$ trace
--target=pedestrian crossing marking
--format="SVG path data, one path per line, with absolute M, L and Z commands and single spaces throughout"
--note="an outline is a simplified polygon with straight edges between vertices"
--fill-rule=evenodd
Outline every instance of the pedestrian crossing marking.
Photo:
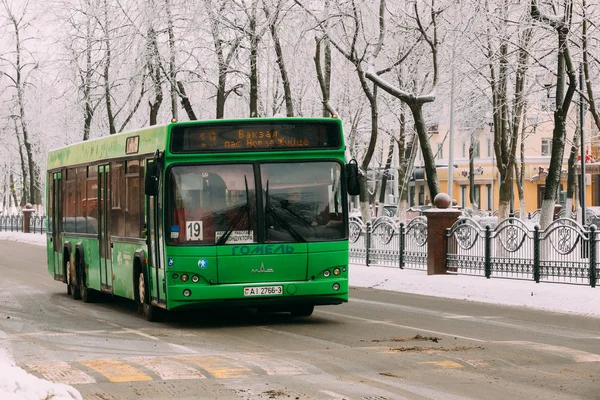
M 163 380 L 201 379 L 206 378 L 200 371 L 175 360 L 165 357 L 160 358 L 156 357 L 130 357 L 123 360 L 145 367 L 158 375 Z
M 525 341 L 497 341 L 496 343 L 522 346 L 537 350 L 542 351 L 563 357 L 567 357 L 578 363 L 596 362 L 600 362 L 600 354 L 592 353 L 561 346 L 557 346 L 540 343 Z
M 456 369 L 461 368 L 465 368 L 460 364 L 456 362 L 448 360 L 444 360 L 442 361 L 421 362 L 418 364 L 431 364 L 444 368 Z
M 110 382 L 122 382 L 145 381 L 153 380 L 152 378 L 146 374 L 130 365 L 124 363 L 114 359 L 93 359 L 91 360 L 83 360 L 79 362 L 87 367 L 96 371 L 105 376 Z
M 177 356 L 174 358 L 191 363 L 198 366 L 209 373 L 216 378 L 241 378 L 255 375 L 259 375 L 256 372 L 240 363 L 234 361 L 220 356 Z
M 48 380 L 55 383 L 60 383 L 70 385 L 95 383 L 95 379 L 84 372 L 75 368 L 66 362 L 60 361 L 52 360 L 50 361 L 45 361 L 30 363 L 26 365 L 26 369 L 32 372 L 38 373 Z
M 308 374 L 308 366 L 306 367 L 298 364 L 305 364 L 297 360 L 293 362 L 285 360 L 275 359 L 272 357 L 261 355 L 255 355 L 247 357 L 242 357 L 242 360 L 255 365 L 266 372 L 269 375 L 302 375 Z
M 492 362 L 491 364 L 490 360 L 481 360 L 477 359 L 479 360 L 461 360 L 476 368 L 487 368 L 492 366 Z

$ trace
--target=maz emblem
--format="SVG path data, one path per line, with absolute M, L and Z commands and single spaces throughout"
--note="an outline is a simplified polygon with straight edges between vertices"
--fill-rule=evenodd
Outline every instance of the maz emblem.
M 261 265 L 260 269 L 253 269 L 252 268 L 251 273 L 273 273 L 274 271 L 272 268 L 266 269 L 265 270 L 264 263 L 261 263 Z

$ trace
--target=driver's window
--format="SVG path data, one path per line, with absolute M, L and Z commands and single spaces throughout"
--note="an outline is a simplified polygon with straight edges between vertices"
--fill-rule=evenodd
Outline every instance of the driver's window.
M 342 204 L 340 189 L 340 164 L 335 162 L 300 162 L 296 163 L 265 163 L 261 165 L 261 178 L 263 186 L 263 191 L 266 226 L 266 240 L 272 242 L 289 242 L 335 240 L 345 238 L 345 232 L 343 224 Z

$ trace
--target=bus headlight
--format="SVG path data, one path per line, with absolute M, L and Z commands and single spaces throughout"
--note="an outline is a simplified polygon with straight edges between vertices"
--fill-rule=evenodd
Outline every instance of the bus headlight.
M 340 285 L 338 283 L 334 283 L 332 287 L 332 288 L 334 291 L 338 291 L 340 289 Z
M 338 276 L 340 273 L 341 272 L 339 268 L 334 268 L 333 273 L 336 276 Z
M 187 289 L 186 288 L 183 292 L 184 297 L 190 297 L 191 295 L 191 290 Z
M 195 275 L 192 278 L 192 282 L 195 283 L 197 283 L 199 280 L 199 276 Z
M 329 277 L 331 274 L 329 270 L 325 270 L 323 273 L 324 277 Z
M 187 282 L 188 280 L 188 275 L 186 274 L 182 274 L 181 277 L 182 282 Z
M 175 273 L 173 274 L 172 275 L 173 280 L 174 279 L 178 279 L 179 275 Z

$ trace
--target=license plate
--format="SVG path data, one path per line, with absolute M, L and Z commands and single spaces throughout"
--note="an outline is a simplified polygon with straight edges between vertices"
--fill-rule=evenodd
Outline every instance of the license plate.
M 261 287 L 244 287 L 244 296 L 254 296 L 275 295 L 279 295 L 283 294 L 283 286 L 265 286 Z

